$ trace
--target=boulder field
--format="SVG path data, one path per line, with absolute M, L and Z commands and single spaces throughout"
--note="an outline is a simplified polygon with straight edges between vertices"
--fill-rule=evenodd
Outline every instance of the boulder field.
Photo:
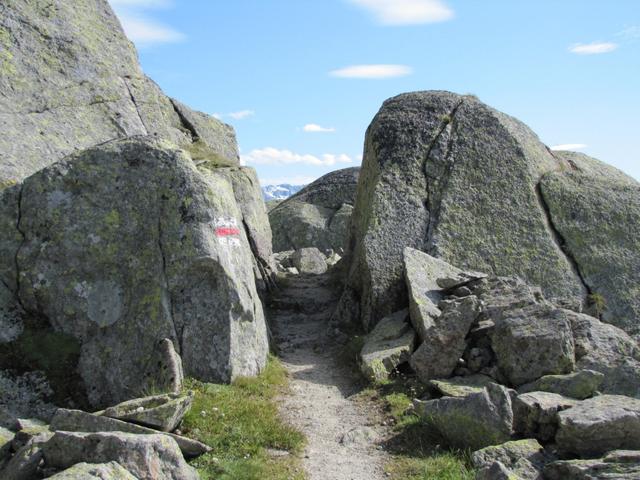
M 387 99 L 367 130 L 364 155 L 355 203 L 349 242 L 350 270 L 345 291 L 333 320 L 345 326 L 360 324 L 368 331 L 382 318 L 409 305 L 403 282 L 403 248 L 413 247 L 458 267 L 499 276 L 518 276 L 532 285 L 539 285 L 546 297 L 571 309 L 583 309 L 635 336 L 640 333 L 640 297 L 636 288 L 640 281 L 640 184 L 616 169 L 581 154 L 550 151 L 525 124 L 480 102 L 477 98 L 445 92 L 415 92 Z
M 459 269 L 418 250 L 407 248 L 403 251 L 404 279 L 410 307 L 383 318 L 366 338 L 360 356 L 361 372 L 373 382 L 386 382 L 399 368 L 406 374 L 408 367 L 426 387 L 425 394 L 413 401 L 413 411 L 447 447 L 473 451 L 472 462 L 477 470 L 477 479 L 541 480 L 559 478 L 573 479 L 638 478 L 640 442 L 640 349 L 636 341 L 621 329 L 586 314 L 572 311 L 547 300 L 539 287 L 533 287 L 516 277 L 500 277 Z M 621 476 L 608 476 L 616 472 Z

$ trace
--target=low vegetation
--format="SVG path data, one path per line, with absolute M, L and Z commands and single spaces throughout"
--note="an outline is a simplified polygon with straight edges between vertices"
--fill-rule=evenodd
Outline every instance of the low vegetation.
M 469 453 L 447 449 L 437 434 L 412 413 L 412 399 L 422 395 L 424 387 L 412 377 L 399 375 L 392 380 L 378 385 L 363 393 L 382 406 L 388 422 L 392 424 L 393 437 L 388 441 L 387 448 L 392 456 L 392 461 L 385 467 L 392 480 L 473 480 L 475 474 L 470 464 Z
M 213 448 L 212 452 L 193 461 L 192 465 L 197 468 L 203 480 L 219 479 L 224 480 L 304 480 L 304 474 L 299 462 L 299 456 L 305 441 L 302 434 L 282 421 L 278 413 L 276 398 L 286 390 L 288 382 L 286 371 L 277 359 L 271 358 L 265 371 L 256 378 L 241 378 L 229 385 L 206 384 L 192 380 L 187 381 L 187 388 L 196 392 L 193 406 L 183 423 L 183 433 L 205 443 Z

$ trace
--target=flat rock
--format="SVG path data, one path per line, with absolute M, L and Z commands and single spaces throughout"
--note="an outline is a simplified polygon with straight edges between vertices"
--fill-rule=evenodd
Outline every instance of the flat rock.
M 85 432 L 91 433 L 108 432 L 125 432 L 127 433 L 148 435 L 160 433 L 155 430 L 138 425 L 107 417 L 92 414 L 77 410 L 58 409 L 51 422 L 50 429 L 54 431 Z M 185 457 L 190 458 L 196 457 L 209 452 L 211 448 L 201 442 L 171 433 L 164 434 L 174 439 Z
M 556 442 L 562 451 L 584 457 L 595 457 L 612 450 L 622 449 L 635 450 L 640 449 L 640 400 L 628 397 L 613 395 L 603 395 L 590 399 L 584 400 L 573 407 L 558 414 L 559 427 L 556 437 Z
M 554 439 L 558 426 L 558 413 L 573 407 L 578 404 L 578 401 L 554 393 L 542 392 L 532 392 L 519 395 L 513 399 L 514 427 L 515 432 L 524 436 L 536 438 L 543 442 L 547 442 Z
M 171 432 L 175 430 L 191 407 L 193 400 L 193 392 L 186 395 L 176 394 L 169 394 L 159 395 L 129 400 L 108 408 L 101 412 L 100 415 L 138 424 L 144 426 L 165 432 Z
M 360 364 L 363 374 L 372 381 L 384 381 L 401 364 L 408 361 L 414 349 L 417 337 L 415 332 L 409 322 L 408 310 L 404 309 L 381 320 L 367 337 L 364 345 L 360 354 Z
M 530 439 L 512 441 L 499 445 L 486 447 L 473 453 L 471 457 L 472 461 L 474 467 L 479 470 L 478 476 L 489 479 L 493 477 L 489 475 L 494 464 L 498 462 L 512 475 L 519 479 L 526 480 L 543 480 L 542 471 L 545 465 L 549 460 L 542 447 L 536 440 Z
M 545 479 L 552 480 L 637 480 L 640 476 L 640 451 L 622 451 L 619 450 L 608 453 L 604 458 L 589 460 L 565 460 L 551 463 L 544 469 Z
M 462 397 L 445 397 L 440 399 L 424 401 L 414 400 L 415 411 L 422 419 L 438 431 L 448 445 L 458 448 L 475 450 L 489 446 L 503 443 L 510 440 L 512 432 L 513 415 L 509 391 L 504 387 L 497 385 L 489 385 L 480 393 L 475 393 Z
M 519 393 L 524 393 L 537 391 L 541 391 L 559 394 L 563 396 L 581 400 L 591 397 L 597 392 L 605 377 L 602 373 L 591 370 L 581 370 L 574 373 L 563 375 L 546 375 L 531 383 L 523 385 L 517 389 Z
M 454 377 L 447 379 L 437 379 L 428 381 L 428 387 L 438 395 L 453 397 L 465 397 L 471 394 L 481 393 L 486 386 L 496 383 L 492 378 L 484 375 L 477 374 L 463 377 Z
M 79 463 L 65 470 L 48 478 L 58 480 L 137 480 L 133 475 L 116 462 L 109 462 L 100 464 Z
M 47 466 L 63 469 L 69 468 L 78 463 L 91 463 L 100 464 L 115 461 L 140 480 L 155 480 L 159 478 L 170 480 L 196 480 L 200 478 L 195 470 L 186 463 L 175 441 L 165 435 L 138 435 L 120 432 L 102 433 L 76 433 L 59 431 L 42 447 Z

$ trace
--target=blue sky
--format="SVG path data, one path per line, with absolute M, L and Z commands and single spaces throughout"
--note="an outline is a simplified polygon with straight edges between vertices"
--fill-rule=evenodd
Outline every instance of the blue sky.
M 385 98 L 407 91 L 441 89 L 477 95 L 481 100 L 526 122 L 550 146 L 565 145 L 609 162 L 640 180 L 640 0 L 155 0 L 110 0 L 120 17 L 130 38 L 136 43 L 144 70 L 169 94 L 199 110 L 217 115 L 236 128 L 244 162 L 256 168 L 263 183 L 306 183 L 331 170 L 360 164 L 365 130 Z

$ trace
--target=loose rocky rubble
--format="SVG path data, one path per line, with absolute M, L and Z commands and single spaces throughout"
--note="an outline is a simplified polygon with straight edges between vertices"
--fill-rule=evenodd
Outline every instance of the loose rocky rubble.
M 405 274 L 410 308 L 382 319 L 368 336 L 361 354 L 361 370 L 371 380 L 384 381 L 403 364 L 408 364 L 428 387 L 426 397 L 414 400 L 414 413 L 439 433 L 445 443 L 451 447 L 474 450 L 473 463 L 478 469 L 477 479 L 510 480 L 638 478 L 640 447 L 640 350 L 636 342 L 621 330 L 594 317 L 557 306 L 546 299 L 540 290 L 517 278 L 494 277 L 458 269 L 417 250 L 407 248 L 404 253 Z
M 78 410 L 58 409 L 48 424 L 38 420 L 14 418 L 8 410 L 0 409 L 3 425 L 0 429 L 0 477 L 4 480 L 29 480 L 39 478 L 82 479 L 195 480 L 199 479 L 197 472 L 185 462 L 185 458 L 192 458 L 211 451 L 209 447 L 199 442 L 171 433 L 176 430 L 191 406 L 193 396 L 190 392 L 186 394 L 173 394 L 159 395 L 131 400 L 96 413 L 89 413 Z

